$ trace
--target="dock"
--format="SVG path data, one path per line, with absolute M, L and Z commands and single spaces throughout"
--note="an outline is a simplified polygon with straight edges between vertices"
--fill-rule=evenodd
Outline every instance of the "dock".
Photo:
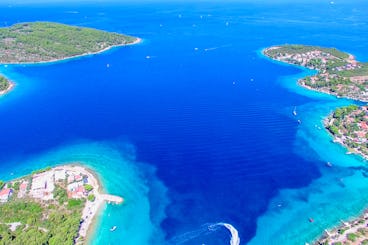
M 101 194 L 101 198 L 105 201 L 109 203 L 120 204 L 125 200 L 122 197 L 108 194 Z

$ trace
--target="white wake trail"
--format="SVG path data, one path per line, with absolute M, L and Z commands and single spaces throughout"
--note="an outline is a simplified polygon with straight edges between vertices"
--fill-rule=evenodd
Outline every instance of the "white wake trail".
M 200 236 L 205 236 L 217 231 L 218 230 L 222 227 L 225 227 L 231 234 L 231 238 L 229 244 L 232 245 L 240 245 L 240 240 L 238 232 L 236 228 L 230 224 L 228 223 L 218 222 L 220 223 L 206 224 L 202 225 L 199 229 L 187 232 L 177 236 L 172 239 L 171 238 L 170 244 L 176 244 L 176 245 L 185 243 Z
M 238 232 L 235 227 L 234 228 L 231 224 L 225 223 L 218 223 L 220 224 L 227 228 L 230 231 L 231 235 L 230 245 L 239 245 L 240 243 L 240 238 Z

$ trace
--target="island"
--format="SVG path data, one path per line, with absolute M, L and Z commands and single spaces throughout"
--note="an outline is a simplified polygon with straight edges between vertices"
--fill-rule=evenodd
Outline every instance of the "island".
M 368 63 L 357 62 L 353 55 L 340 51 L 334 48 L 327 48 L 315 46 L 301 45 L 287 45 L 273 46 L 262 51 L 264 55 L 274 60 L 315 70 L 318 71 L 316 75 L 309 76 L 299 79 L 298 83 L 306 88 L 334 95 L 339 97 L 343 97 L 361 101 L 368 102 Z
M 13 83 L 5 77 L 1 75 L 0 76 L 0 95 L 3 95 L 7 93 L 14 87 L 14 83 Z
M 123 198 L 116 196 L 101 193 L 101 186 L 97 177 L 93 171 L 77 164 L 70 164 L 51 168 L 49 167 L 36 171 L 29 175 L 6 182 L 0 180 L 0 244 L 56 244 L 84 244 L 89 230 L 96 214 L 104 201 L 111 203 L 119 204 L 123 202 Z
M 99 53 L 109 49 L 113 47 L 136 43 L 141 40 L 138 38 L 117 33 L 113 33 L 85 27 L 73 26 L 51 22 L 28 22 L 15 24 L 9 27 L 0 28 L 0 63 L 5 64 L 15 64 L 34 63 L 58 61 L 75 57 Z

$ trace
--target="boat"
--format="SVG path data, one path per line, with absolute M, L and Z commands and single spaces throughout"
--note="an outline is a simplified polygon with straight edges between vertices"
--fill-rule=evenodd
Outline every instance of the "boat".
M 328 163 L 327 161 L 326 166 L 331 167 L 332 167 L 332 165 L 329 161 Z
M 117 226 L 114 226 L 110 228 L 111 233 L 112 232 L 116 230 Z
M 309 218 L 309 222 L 312 223 L 314 222 L 314 219 L 310 217 Z
M 293 114 L 295 117 L 297 114 L 296 107 L 294 107 Z

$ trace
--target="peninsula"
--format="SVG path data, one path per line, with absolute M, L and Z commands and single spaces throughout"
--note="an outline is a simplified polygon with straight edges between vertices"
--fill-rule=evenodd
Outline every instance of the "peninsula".
M 14 84 L 6 78 L 4 76 L 0 75 L 0 95 L 6 94 L 7 93 L 13 88 Z
M 104 201 L 119 204 L 123 202 L 123 198 L 101 193 L 101 186 L 96 176 L 91 170 L 79 165 L 65 165 L 52 168 L 48 167 L 34 172 L 30 175 L 6 182 L 0 181 L 0 244 L 83 244 L 86 240 L 87 232 L 99 208 Z
M 15 24 L 9 27 L 0 28 L 0 63 L 9 64 L 35 63 L 56 61 L 70 58 L 98 53 L 104 51 L 113 47 L 137 43 L 141 39 L 121 34 L 108 32 L 95 29 L 76 26 L 72 26 L 53 22 L 29 22 Z
M 342 97 L 368 102 L 368 63 L 357 62 L 352 55 L 338 50 L 334 48 L 327 48 L 315 46 L 299 45 L 281 45 L 264 49 L 263 54 L 268 57 L 275 60 L 286 63 L 304 67 L 319 71 L 315 76 L 309 76 L 299 79 L 298 83 L 306 88 Z

